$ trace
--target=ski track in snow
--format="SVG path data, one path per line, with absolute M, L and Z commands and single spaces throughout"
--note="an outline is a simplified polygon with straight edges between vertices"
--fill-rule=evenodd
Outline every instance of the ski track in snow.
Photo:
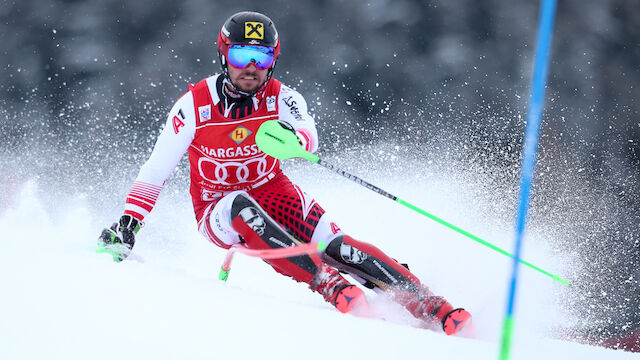
M 277 274 L 262 261 L 237 254 L 227 284 L 216 278 L 225 253 L 198 235 L 185 184 L 166 188 L 138 237 L 134 251 L 135 259 L 116 264 L 106 255 L 94 254 L 95 241 L 101 229 L 120 215 L 92 207 L 85 196 L 65 197 L 46 194 L 35 180 L 22 185 L 18 199 L 0 212 L 0 227 L 3 231 L 0 252 L 4 255 L 0 267 L 4 295 L 0 299 L 0 359 L 123 359 L 131 358 L 166 359 L 327 359 L 395 359 L 497 359 L 511 260 L 487 249 L 423 217 L 357 185 L 306 164 L 298 167 L 292 165 L 291 178 L 316 198 L 346 232 L 359 239 L 373 243 L 401 262 L 405 262 L 433 291 L 448 298 L 456 306 L 466 307 L 474 316 L 475 339 L 448 337 L 439 332 L 419 328 L 407 312 L 366 290 L 374 306 L 384 306 L 388 321 L 357 318 L 339 313 L 303 285 Z M 554 289 L 560 285 L 524 267 L 521 271 L 512 359 L 616 359 L 639 358 L 636 354 L 550 339 L 548 330 L 565 319 L 552 303 Z M 456 188 L 434 180 L 417 188 L 399 180 L 363 178 L 510 251 L 512 238 L 509 228 L 496 230 L 475 203 L 456 195 Z M 544 237 L 533 230 L 522 257 L 543 268 L 562 275 L 564 270 L 544 250 Z M 125 194 L 112 201 L 117 204 L 124 201 Z

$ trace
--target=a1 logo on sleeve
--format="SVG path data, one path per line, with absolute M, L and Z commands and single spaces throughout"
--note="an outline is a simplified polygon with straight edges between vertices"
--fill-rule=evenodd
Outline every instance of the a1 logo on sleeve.
M 183 112 L 181 108 L 178 112 L 178 114 L 174 116 L 172 120 L 173 128 L 175 134 L 178 134 L 179 132 L 180 127 L 184 127 L 185 125 L 183 121 L 185 117 Z

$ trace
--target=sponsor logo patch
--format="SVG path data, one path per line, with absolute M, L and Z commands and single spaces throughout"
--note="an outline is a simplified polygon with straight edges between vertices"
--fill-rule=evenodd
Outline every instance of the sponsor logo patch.
M 274 243 L 280 246 L 281 247 L 287 247 L 294 246 L 294 244 L 288 245 L 284 242 L 280 240 L 273 237 L 269 237 L 269 240 Z
M 241 143 L 253 132 L 242 126 L 239 126 L 233 130 L 229 135 L 231 139 L 239 145 Z
M 200 121 L 202 122 L 206 121 L 211 120 L 211 105 L 209 104 L 210 105 L 200 106 L 198 109 L 198 110 L 200 117 Z
M 266 100 L 267 110 L 268 111 L 275 111 L 276 109 L 276 96 L 268 96 Z
M 239 212 L 239 215 L 245 223 L 255 231 L 258 236 L 262 236 L 264 233 L 266 227 L 266 223 L 264 219 L 260 214 L 260 213 L 256 208 L 252 207 L 246 207 Z
M 222 196 L 222 193 L 204 189 L 202 189 L 201 192 L 201 197 L 203 201 L 212 201 Z
M 245 22 L 245 38 L 248 39 L 256 39 L 263 40 L 264 38 L 264 27 L 263 23 L 259 22 Z
M 216 148 L 211 148 L 201 145 L 201 151 L 206 155 L 211 157 L 215 157 L 220 159 L 245 157 L 248 156 L 252 156 L 258 154 L 260 151 L 256 144 L 247 145 L 240 147 Z
M 341 257 L 345 262 L 353 264 L 361 264 L 367 259 L 368 255 L 365 253 L 347 244 L 342 243 L 340 247 L 340 253 Z
M 284 103 L 288 106 L 291 114 L 295 119 L 300 121 L 303 120 L 302 116 L 295 100 L 293 100 L 293 96 L 290 96 L 283 99 Z

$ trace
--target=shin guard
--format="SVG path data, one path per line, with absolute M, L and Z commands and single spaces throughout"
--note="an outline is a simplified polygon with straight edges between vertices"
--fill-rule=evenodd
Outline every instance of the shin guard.
M 334 239 L 325 250 L 326 255 L 325 260 L 329 264 L 349 273 L 351 273 L 367 281 L 384 290 L 399 290 L 411 293 L 418 293 L 421 287 L 420 280 L 405 267 L 373 245 L 355 240 L 347 235 L 342 235 Z
M 458 312 L 452 312 L 453 308 L 451 304 L 443 298 L 430 292 L 427 287 L 422 285 L 417 277 L 410 272 L 407 268 L 396 261 L 371 244 L 360 242 L 348 236 L 344 235 L 336 238 L 331 242 L 325 251 L 325 261 L 339 269 L 352 274 L 373 284 L 379 288 L 390 292 L 395 301 L 402 305 L 416 317 L 427 322 L 441 322 L 443 328 L 448 334 L 458 330 L 455 321 L 468 321 L 465 317 L 468 313 L 460 309 L 460 320 L 456 319 L 445 321 L 450 314 L 459 314 Z
M 231 212 L 232 226 L 242 237 L 247 247 L 253 249 L 265 249 L 295 246 L 300 243 L 291 236 L 278 224 L 252 199 L 243 193 L 239 193 L 233 201 Z M 310 283 L 321 267 L 321 260 L 317 254 L 310 254 L 278 259 L 265 260 L 278 272 L 291 277 L 300 282 Z

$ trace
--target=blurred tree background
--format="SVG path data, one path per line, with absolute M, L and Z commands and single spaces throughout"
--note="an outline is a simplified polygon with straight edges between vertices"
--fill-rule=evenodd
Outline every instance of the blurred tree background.
M 304 94 L 319 127 L 322 154 L 333 153 L 384 140 L 420 150 L 438 138 L 448 144 L 450 153 L 482 172 L 501 167 L 510 169 L 499 176 L 517 180 L 521 139 L 525 118 L 537 24 L 538 1 L 522 0 L 417 0 L 217 1 L 193 0 L 180 2 L 165 0 L 124 1 L 104 0 L 3 0 L 0 10 L 0 151 L 2 163 L 0 186 L 13 176 L 46 176 L 76 188 L 84 179 L 69 172 L 97 173 L 103 180 L 128 186 L 150 150 L 172 104 L 193 83 L 219 71 L 215 44 L 222 21 L 237 11 L 256 10 L 271 16 L 280 32 L 282 50 L 275 76 Z M 562 0 L 558 4 L 541 145 L 535 201 L 544 208 L 532 221 L 555 218 L 558 227 L 576 237 L 556 245 L 593 260 L 582 269 L 589 279 L 574 288 L 565 306 L 587 314 L 588 323 L 572 336 L 596 342 L 640 326 L 638 289 L 640 148 L 640 5 L 637 0 Z M 590 196 L 570 186 L 568 180 L 579 178 Z M 582 209 L 579 219 L 557 220 L 576 209 Z M 128 176 L 109 175 L 114 165 L 107 157 Z

